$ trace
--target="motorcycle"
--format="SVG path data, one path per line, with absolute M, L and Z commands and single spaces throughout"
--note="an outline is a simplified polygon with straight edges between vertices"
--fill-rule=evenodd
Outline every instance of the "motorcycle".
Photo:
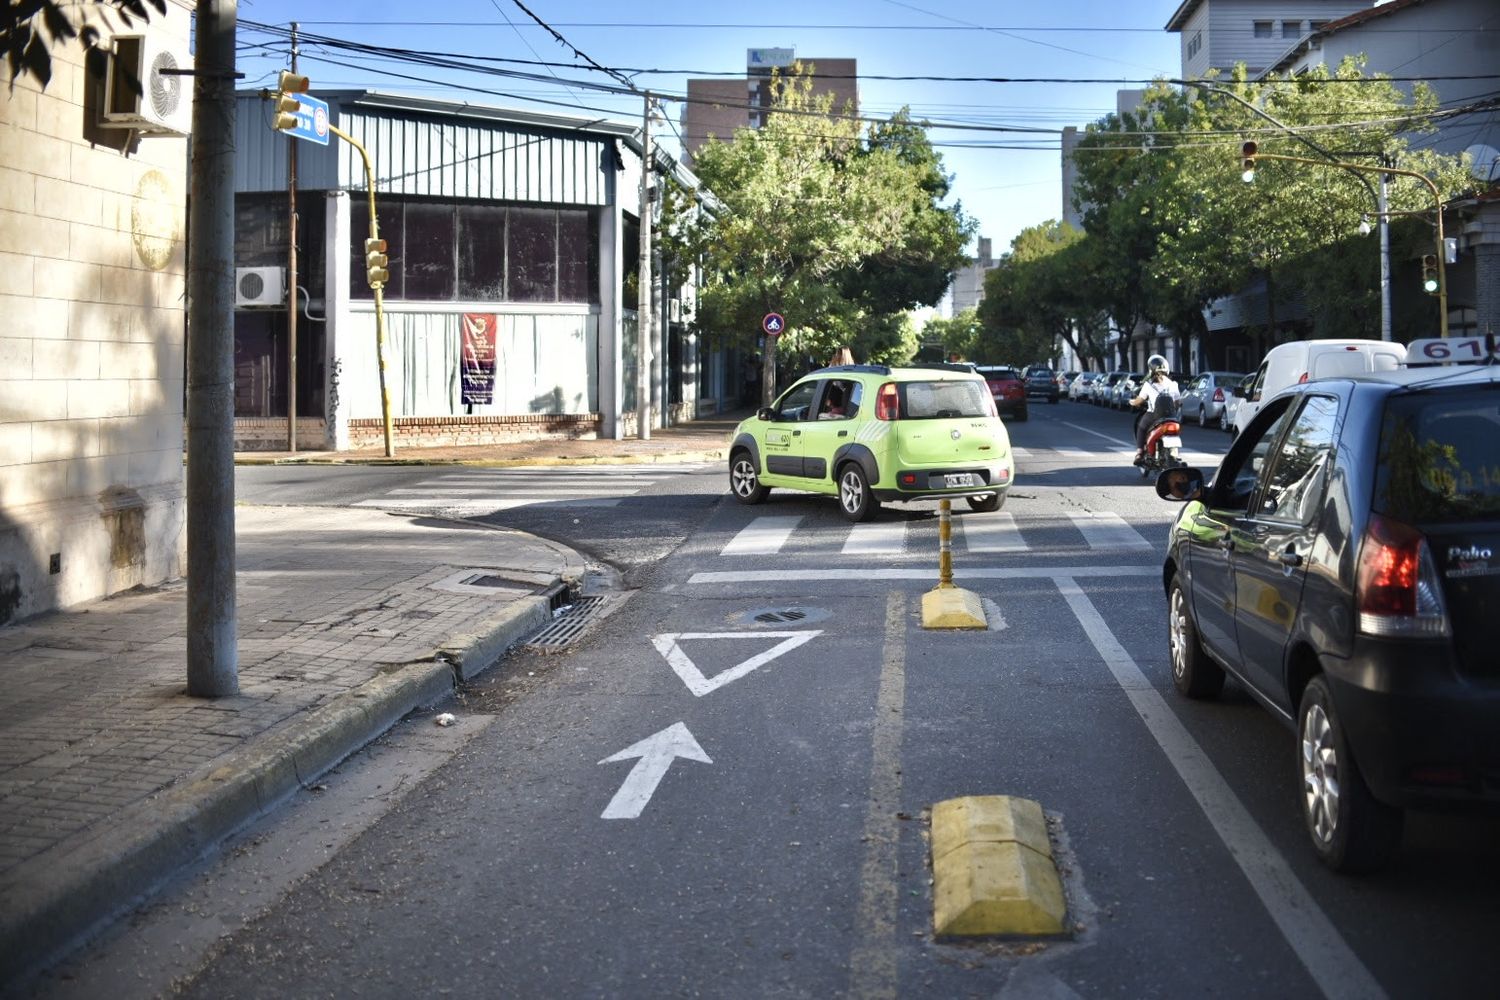
M 1145 455 L 1137 464 L 1143 478 L 1168 469 L 1188 466 L 1187 462 L 1181 458 L 1182 446 L 1181 425 L 1174 406 L 1164 406 L 1165 414 L 1142 413 L 1138 419 L 1155 421 L 1148 432 L 1145 444 Z

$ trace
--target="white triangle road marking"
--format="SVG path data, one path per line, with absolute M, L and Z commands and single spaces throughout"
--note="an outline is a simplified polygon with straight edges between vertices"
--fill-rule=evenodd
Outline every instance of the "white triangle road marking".
M 670 633 L 654 636 L 652 641 L 674 671 L 695 696 L 700 697 L 743 677 L 761 666 L 802 645 L 821 634 L 822 630 L 768 631 L 700 633 Z M 740 639 L 781 638 L 782 642 L 710 678 L 705 676 L 681 648 L 680 640 Z

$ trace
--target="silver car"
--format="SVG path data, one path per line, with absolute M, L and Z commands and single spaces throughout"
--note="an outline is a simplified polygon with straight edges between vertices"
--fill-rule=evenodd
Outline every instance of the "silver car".
M 1193 378 L 1184 388 L 1181 403 L 1181 416 L 1183 420 L 1196 419 L 1200 426 L 1207 427 L 1220 421 L 1227 402 L 1233 399 L 1233 389 L 1244 377 L 1244 373 L 1216 371 L 1205 371 Z

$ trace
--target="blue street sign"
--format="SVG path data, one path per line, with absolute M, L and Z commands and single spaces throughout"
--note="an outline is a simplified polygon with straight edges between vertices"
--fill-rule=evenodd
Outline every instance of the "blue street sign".
M 326 146 L 329 141 L 329 107 L 327 102 L 304 93 L 291 94 L 299 104 L 298 110 L 294 112 L 296 123 L 295 127 L 283 130 L 287 134 L 293 137 L 307 140 Z

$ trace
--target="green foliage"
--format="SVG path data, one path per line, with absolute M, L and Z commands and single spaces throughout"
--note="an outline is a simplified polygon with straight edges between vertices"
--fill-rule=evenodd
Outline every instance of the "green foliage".
M 710 142 L 697 154 L 694 170 L 717 201 L 716 210 L 682 226 L 676 251 L 703 262 L 705 280 L 696 321 L 700 328 L 751 344 L 765 312 L 781 312 L 789 325 L 777 349 L 822 358 L 846 343 L 862 361 L 916 350 L 916 332 L 897 316 L 918 305 L 935 304 L 964 260 L 961 250 L 976 228 L 958 207 L 940 207 L 950 182 L 924 133 L 901 113 L 864 136 L 860 122 L 832 113 L 832 96 L 812 97 L 810 76 L 798 65 L 790 75 L 773 77 L 773 109 L 761 129 L 739 131 L 732 143 Z
M 1095 277 L 1100 266 L 1084 233 L 1065 222 L 1051 221 L 1025 229 L 1012 241 L 1012 248 L 985 277 L 985 295 L 978 309 L 980 330 L 971 356 L 1018 363 L 1045 361 L 1056 356 L 1059 341 L 1069 343 L 1081 356 L 1103 361 L 1105 319 Z
M 166 14 L 166 0 L 84 0 L 80 2 L 60 3 L 55 0 L 6 0 L 6 6 L 0 12 L 0 51 L 4 52 L 10 73 L 9 80 L 13 90 L 17 78 L 23 75 L 31 76 L 45 90 L 51 79 L 51 48 L 76 38 L 87 53 L 94 51 L 100 42 L 100 30 L 90 21 L 97 16 L 106 21 L 111 13 L 126 27 L 133 25 L 135 19 L 149 20 L 148 5 L 160 15 Z M 139 81 L 129 81 L 139 90 Z
M 1469 184 L 1460 159 L 1410 147 L 1410 137 L 1434 130 L 1427 117 L 1438 106 L 1431 88 L 1418 84 L 1409 99 L 1384 77 L 1364 78 L 1362 61 L 1348 59 L 1331 73 L 1321 66 L 1295 79 L 1248 83 L 1240 66 L 1229 80 L 1210 82 L 1304 133 L 1327 157 L 1226 95 L 1188 87 L 1183 93 L 1161 82 L 1148 91 L 1140 116 L 1109 116 L 1092 126 L 1074 156 L 1080 178 L 1074 193 L 1090 240 L 1098 243 L 1100 267 L 1093 273 L 1117 325 L 1144 318 L 1181 334 L 1203 332 L 1202 310 L 1215 299 L 1241 289 L 1262 273 L 1281 299 L 1300 298 L 1318 335 L 1367 335 L 1378 326 L 1378 252 L 1372 240 L 1355 237 L 1362 216 L 1374 213 L 1374 175 L 1320 162 L 1329 158 L 1372 168 L 1379 162 L 1368 153 L 1394 155 L 1402 168 L 1427 174 L 1446 198 Z M 1391 211 L 1431 212 L 1435 206 L 1430 191 L 1416 179 L 1396 177 L 1391 187 Z M 1258 142 L 1260 153 L 1303 157 L 1320 163 L 1294 163 L 1260 159 L 1253 184 L 1242 181 L 1240 144 L 1249 138 Z M 1372 82 L 1330 84 L 1330 79 Z

